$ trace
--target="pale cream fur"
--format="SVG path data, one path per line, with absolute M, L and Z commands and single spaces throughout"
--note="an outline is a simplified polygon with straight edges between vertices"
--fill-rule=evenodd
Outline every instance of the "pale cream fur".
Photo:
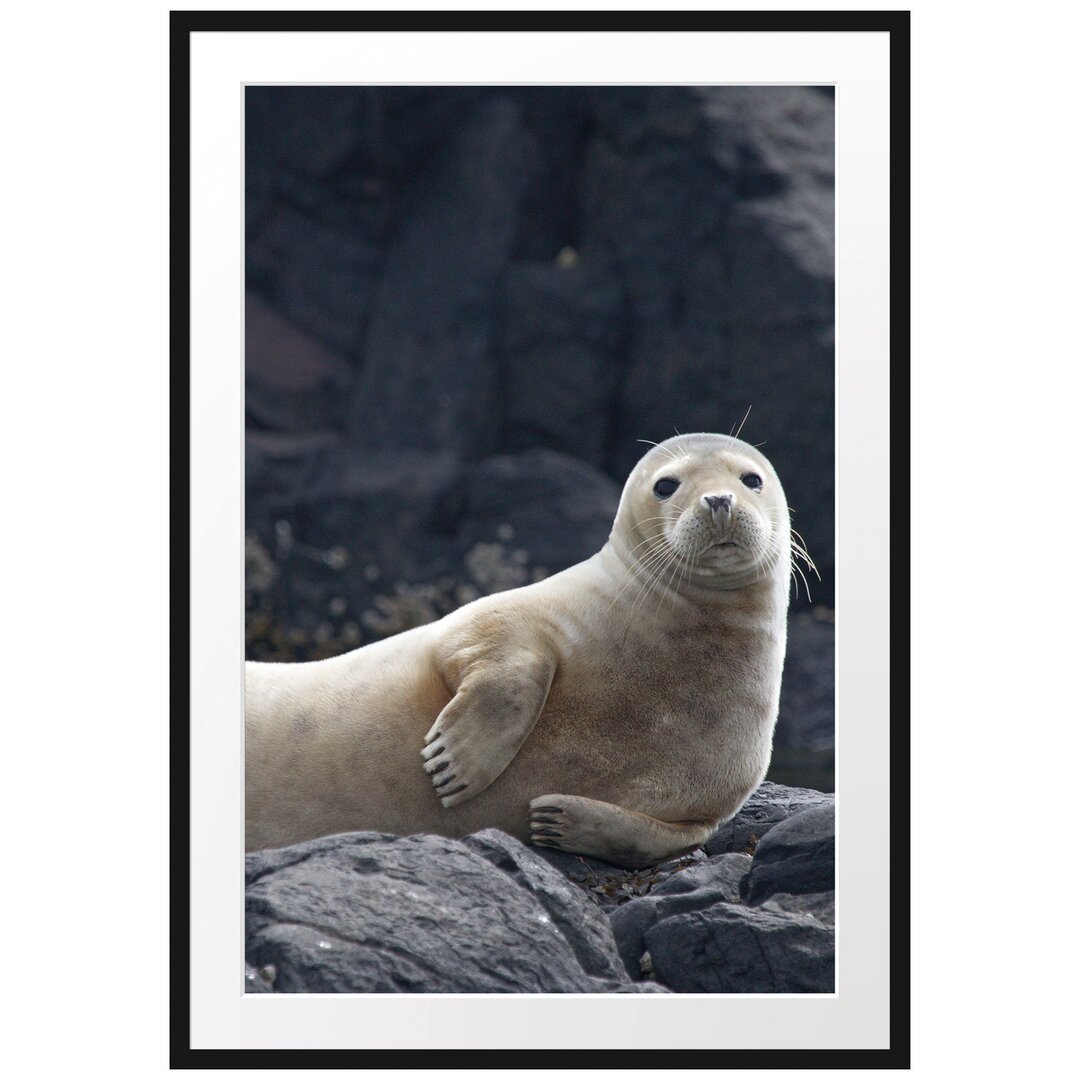
M 609 541 L 597 555 L 541 582 L 476 600 L 438 621 L 329 660 L 298 664 L 248 663 L 246 683 L 247 843 L 249 850 L 350 830 L 464 835 L 490 825 L 534 843 L 597 856 L 624 865 L 644 865 L 697 846 L 734 814 L 765 775 L 770 756 L 784 654 L 791 554 L 787 503 L 773 468 L 755 448 L 731 436 L 702 434 L 674 437 L 648 451 L 626 484 Z M 677 478 L 679 488 L 666 500 L 653 493 L 657 479 Z M 741 482 L 751 472 L 763 478 L 760 492 Z

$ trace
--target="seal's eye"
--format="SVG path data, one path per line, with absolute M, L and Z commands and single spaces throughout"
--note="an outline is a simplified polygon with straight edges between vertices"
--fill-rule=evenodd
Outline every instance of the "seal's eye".
M 679 481 L 672 478 L 661 478 L 654 486 L 654 493 L 658 498 L 663 499 L 669 498 L 680 486 Z
M 763 480 L 758 474 L 750 472 L 741 476 L 741 480 L 744 485 L 753 490 L 760 490 L 763 485 Z

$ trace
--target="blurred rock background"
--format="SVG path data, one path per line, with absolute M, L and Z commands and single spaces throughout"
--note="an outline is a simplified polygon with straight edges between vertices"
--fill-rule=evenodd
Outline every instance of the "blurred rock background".
M 753 406 L 741 434 L 774 462 L 822 580 L 793 598 L 788 662 L 770 780 L 832 791 L 833 735 L 833 98 L 828 87 L 249 87 L 246 92 L 247 356 L 247 657 L 301 661 L 329 656 L 433 619 L 482 594 L 537 580 L 591 555 L 606 541 L 623 481 L 649 441 L 692 430 L 731 432 Z

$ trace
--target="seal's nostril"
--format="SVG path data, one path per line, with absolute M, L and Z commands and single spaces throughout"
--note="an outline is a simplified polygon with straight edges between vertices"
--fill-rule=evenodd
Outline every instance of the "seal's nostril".
M 703 497 L 714 513 L 730 514 L 733 500 L 732 495 L 725 495 L 721 496 L 713 495 L 707 495 Z

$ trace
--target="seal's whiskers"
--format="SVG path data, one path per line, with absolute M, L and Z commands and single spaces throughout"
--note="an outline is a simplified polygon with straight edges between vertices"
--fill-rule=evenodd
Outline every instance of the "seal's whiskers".
M 650 565 L 654 565 L 667 546 L 661 534 L 657 539 L 655 546 L 647 550 L 637 561 L 639 568 L 644 569 Z M 609 609 L 614 608 L 615 604 L 628 586 L 638 580 L 631 574 L 621 587 L 612 602 Z
M 664 451 L 672 461 L 678 461 L 679 459 L 672 451 L 670 447 L 647 439 L 636 439 L 635 441 L 655 447 Z
M 734 431 L 732 437 L 737 438 L 739 437 L 752 408 L 751 404 L 747 409 L 738 427 L 738 430 Z
M 673 549 L 669 548 L 666 558 L 661 558 L 649 574 L 648 578 L 641 587 L 632 607 L 627 623 L 627 627 L 623 640 L 625 642 L 630 626 L 639 607 L 643 605 L 649 591 L 657 585 L 669 565 L 678 557 L 678 553 Z

